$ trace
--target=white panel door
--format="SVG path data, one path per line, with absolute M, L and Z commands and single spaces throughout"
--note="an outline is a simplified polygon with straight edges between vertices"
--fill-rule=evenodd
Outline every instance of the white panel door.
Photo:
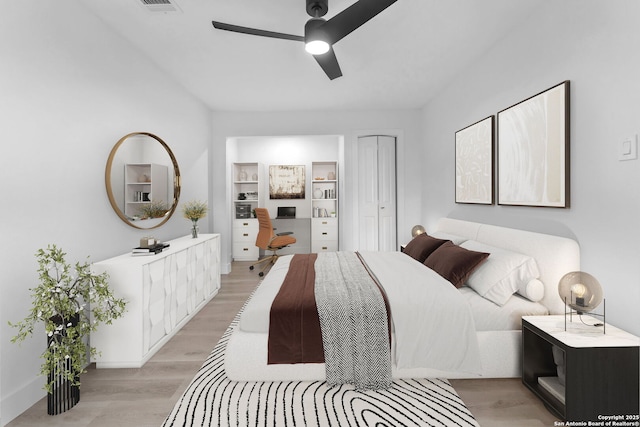
M 368 136 L 358 138 L 359 186 L 358 184 L 359 204 L 359 250 L 366 251 L 396 251 L 396 181 L 395 138 L 387 136 Z

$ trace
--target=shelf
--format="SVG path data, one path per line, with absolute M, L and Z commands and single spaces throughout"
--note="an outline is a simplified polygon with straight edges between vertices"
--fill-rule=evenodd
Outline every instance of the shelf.
M 547 391 L 556 399 L 563 405 L 565 404 L 565 388 L 559 381 L 558 377 L 552 376 L 554 377 L 538 377 L 538 383 L 541 387 Z

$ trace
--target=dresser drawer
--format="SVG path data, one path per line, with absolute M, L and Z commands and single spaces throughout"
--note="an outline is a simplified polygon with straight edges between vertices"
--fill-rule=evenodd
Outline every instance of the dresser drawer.
M 338 224 L 337 218 L 313 218 L 312 221 L 312 226 L 315 227 L 329 227 L 336 228 L 337 230 Z
M 257 260 L 259 256 L 259 248 L 252 244 L 241 244 L 238 242 L 234 242 L 233 245 L 232 255 L 234 260 Z
M 338 240 L 328 240 L 326 241 L 314 241 L 312 245 L 312 253 L 329 252 L 334 252 L 338 250 Z
M 256 239 L 257 235 L 257 232 L 251 230 L 237 229 L 233 229 L 233 241 L 235 245 L 235 243 L 248 244 L 255 244 Z
M 328 240 L 338 240 L 338 229 L 337 222 L 336 218 L 314 218 L 312 222 L 312 241 L 321 240 L 325 241 Z
M 249 230 L 253 231 L 257 233 L 259 227 L 257 219 L 253 218 L 248 218 L 244 219 L 234 219 L 233 225 L 234 231 L 242 229 L 243 230 Z
M 337 228 L 333 227 L 323 226 L 325 227 L 315 227 L 312 231 L 312 241 L 320 240 L 322 241 L 333 240 L 337 241 L 338 237 L 338 232 Z

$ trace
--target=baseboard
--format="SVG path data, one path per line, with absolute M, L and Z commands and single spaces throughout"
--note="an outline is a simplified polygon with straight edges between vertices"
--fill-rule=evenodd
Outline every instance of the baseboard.
M 44 389 L 44 378 L 40 376 L 37 376 L 22 387 L 7 396 L 4 397 L 0 403 L 1 407 L 2 419 L 0 425 L 4 426 L 10 422 L 46 396 L 46 392 Z
M 231 262 L 226 263 L 222 264 L 221 273 L 222 274 L 229 274 L 231 271 Z

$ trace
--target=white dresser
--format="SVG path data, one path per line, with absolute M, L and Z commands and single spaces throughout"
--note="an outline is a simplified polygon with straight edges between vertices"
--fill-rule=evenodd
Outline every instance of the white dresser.
M 189 236 L 169 241 L 170 247 L 157 255 L 133 256 L 129 253 L 92 264 L 92 270 L 97 273 L 108 272 L 109 282 L 116 296 L 127 299 L 127 310 L 123 317 L 115 320 L 111 325 L 101 324 L 97 332 L 91 334 L 91 343 L 100 354 L 94 358 L 97 368 L 137 368 L 143 365 L 212 298 L 216 295 L 220 287 L 220 234 L 201 234 L 195 240 Z

